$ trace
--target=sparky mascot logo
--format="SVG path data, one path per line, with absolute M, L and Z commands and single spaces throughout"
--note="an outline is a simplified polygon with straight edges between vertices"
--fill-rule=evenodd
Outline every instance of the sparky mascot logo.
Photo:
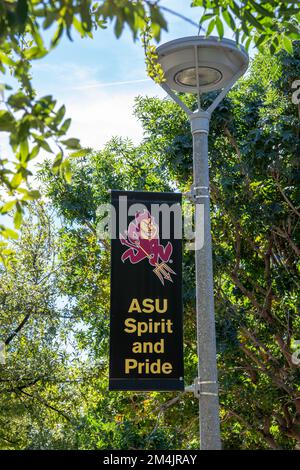
M 124 235 L 120 234 L 120 241 L 123 245 L 128 247 L 126 251 L 122 254 L 121 259 L 124 263 L 128 259 L 132 264 L 136 264 L 147 258 L 149 263 L 149 264 L 154 267 L 153 271 L 163 285 L 166 280 L 173 282 L 171 274 L 176 274 L 167 263 L 168 263 L 173 251 L 173 247 L 169 240 L 166 246 L 164 246 L 160 243 L 159 234 L 159 228 L 152 215 L 148 211 L 144 210 L 141 212 L 136 212 L 134 221 L 130 222 L 128 229 Z

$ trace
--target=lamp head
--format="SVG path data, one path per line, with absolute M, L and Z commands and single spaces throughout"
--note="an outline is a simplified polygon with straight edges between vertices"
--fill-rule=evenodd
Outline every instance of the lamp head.
M 238 48 L 235 42 L 227 39 L 219 40 L 219 38 L 213 37 L 192 36 L 171 41 L 157 47 L 158 61 L 161 65 L 165 75 L 166 82 L 171 89 L 176 91 L 193 93 L 214 91 L 225 87 L 240 70 L 240 76 L 246 71 L 249 61 L 248 55 L 243 47 Z M 197 75 L 196 68 L 198 71 L 198 80 Z

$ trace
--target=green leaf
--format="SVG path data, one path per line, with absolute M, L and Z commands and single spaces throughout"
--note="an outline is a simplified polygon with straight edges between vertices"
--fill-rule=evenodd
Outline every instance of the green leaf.
M 64 28 L 62 23 L 60 23 L 52 38 L 51 43 L 52 48 L 54 48 L 58 43 L 60 38 L 61 38 L 63 31 Z
M 68 184 L 70 184 L 72 179 L 72 174 L 70 162 L 67 158 L 63 163 L 63 174 L 65 179 Z
M 262 34 L 258 36 L 255 36 L 254 39 L 255 45 L 258 49 L 260 45 L 263 44 L 266 39 L 266 36 Z
M 16 12 L 18 20 L 19 23 L 24 24 L 25 24 L 26 20 L 27 20 L 28 10 L 27 0 L 18 0 L 17 3 Z
M 216 18 L 216 26 L 218 34 L 221 40 L 223 38 L 224 34 L 224 27 L 222 22 L 218 16 Z
M 275 47 L 274 43 L 271 43 L 269 47 L 270 52 L 272 55 L 275 54 L 277 48 Z
M 37 46 L 42 50 L 46 49 L 45 48 L 42 37 L 37 29 L 33 29 L 32 34 L 33 37 Z
M 119 17 L 116 20 L 114 30 L 116 36 L 118 39 L 121 35 L 123 31 L 124 27 L 124 20 Z
M 57 18 L 58 17 L 58 13 L 54 11 L 55 12 L 49 11 L 47 11 L 46 14 L 45 19 L 43 23 L 43 29 L 48 29 L 53 23 Z
M 265 29 L 263 25 L 247 10 L 244 10 L 244 16 L 252 26 L 253 26 L 258 30 L 264 31 Z
M 24 194 L 23 198 L 22 196 L 22 201 L 29 201 L 39 199 L 41 196 L 40 192 L 37 190 L 25 190 L 23 188 L 21 192 L 20 190 L 18 191 Z
M 248 52 L 250 45 L 252 41 L 252 37 L 249 37 L 246 42 L 245 44 L 245 48 L 247 52 Z
M 60 152 L 57 154 L 52 166 L 52 170 L 54 174 L 57 174 L 62 163 L 63 159 L 63 154 L 64 153 Z
M 40 149 L 39 145 L 35 145 L 28 156 L 27 162 L 28 161 L 29 161 L 35 158 L 38 154 L 40 150 Z
M 13 116 L 10 112 L 5 110 L 1 110 L 0 113 L 0 131 L 13 131 L 15 127 L 15 121 Z
M 84 37 L 86 33 L 85 32 L 80 21 L 75 17 L 77 16 L 74 16 L 73 19 L 73 25 L 77 31 L 78 31 L 82 38 L 83 37 Z
M 38 59 L 43 57 L 49 52 L 45 49 L 41 49 L 40 47 L 36 46 L 32 47 L 32 48 L 25 50 L 24 55 L 28 60 L 34 59 Z
M 88 148 L 85 148 L 81 149 L 75 152 L 72 152 L 70 155 L 69 153 L 69 158 L 76 158 L 85 157 L 88 153 L 91 150 Z
M 11 183 L 10 183 L 12 187 L 13 188 L 15 189 L 16 188 L 20 185 L 23 180 L 23 176 L 21 172 L 17 172 L 19 173 L 16 173 L 12 179 Z
M 79 139 L 75 138 L 68 138 L 70 139 L 62 140 L 61 143 L 63 144 L 67 147 L 71 149 L 76 149 L 80 148 L 80 143 Z
M 226 10 L 224 10 L 223 12 L 222 10 L 222 15 L 225 21 L 230 28 L 234 31 L 235 31 L 236 27 L 234 20 L 231 14 Z
M 1 254 L 2 253 L 4 255 L 9 256 L 15 254 L 15 251 L 11 249 L 7 249 L 9 248 L 2 250 Z
M 29 106 L 30 104 L 30 99 L 22 92 L 20 91 L 16 93 L 9 96 L 8 100 L 8 104 L 16 110 L 22 109 L 26 106 Z
M 215 19 L 212 19 L 209 24 L 207 28 L 206 35 L 207 36 L 209 36 L 213 30 L 214 28 L 216 23 Z
M 274 18 L 275 14 L 275 13 L 274 9 L 273 12 L 269 10 L 268 10 L 261 5 L 256 2 L 253 0 L 249 0 L 249 1 L 257 12 L 259 12 L 262 16 L 267 17 Z
M 19 229 L 21 227 L 23 219 L 23 216 L 21 207 L 19 203 L 17 203 L 17 206 L 16 211 L 14 217 L 14 225 L 16 229 Z
M 11 66 L 15 66 L 15 62 L 5 53 L 2 51 L 0 51 L 0 61 L 5 64 Z
M 237 18 L 241 18 L 241 14 L 244 10 L 240 8 L 240 6 L 233 0 L 230 6 L 231 6 L 231 8 Z
M 15 231 L 11 229 L 6 227 L 5 229 L 0 232 L 3 237 L 7 239 L 18 239 L 19 237 L 19 236 Z
M 284 49 L 290 54 L 293 54 L 293 44 L 290 38 L 285 35 L 282 35 L 282 41 Z
M 71 124 L 71 119 L 69 118 L 67 119 L 66 119 L 60 129 L 60 131 L 64 133 L 65 134 L 68 130 Z
M 1 208 L 1 212 L 2 214 L 10 212 L 15 206 L 17 201 L 15 200 L 11 200 L 13 201 L 10 201 L 4 204 Z
M 208 13 L 210 14 L 205 14 L 201 16 L 199 23 L 201 25 L 206 21 L 211 18 L 215 16 L 214 13 Z
M 29 152 L 28 139 L 24 140 L 20 143 L 20 152 L 21 160 L 22 162 L 26 162 L 28 160 L 29 156 Z
M 80 8 L 80 14 L 82 21 L 83 26 L 85 31 L 90 31 L 92 28 L 92 24 L 91 20 L 89 6 L 90 8 L 89 1 L 87 0 L 81 0 L 80 4 L 79 2 Z
M 35 136 L 35 139 L 38 145 L 46 151 L 50 153 L 54 153 L 53 152 L 48 143 L 44 138 Z
M 66 107 L 63 105 L 57 112 L 55 118 L 55 123 L 58 124 L 63 120 L 66 110 Z

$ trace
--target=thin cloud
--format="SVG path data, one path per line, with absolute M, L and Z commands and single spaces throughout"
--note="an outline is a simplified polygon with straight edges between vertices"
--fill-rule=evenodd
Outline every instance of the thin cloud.
M 75 87 L 68 87 L 69 91 L 70 89 L 77 90 L 83 90 L 95 88 L 100 88 L 113 86 L 124 85 L 134 84 L 137 83 L 148 82 L 151 80 L 148 78 L 144 79 L 130 80 L 124 81 L 120 81 L 104 83 L 96 83 L 88 85 L 79 86 Z

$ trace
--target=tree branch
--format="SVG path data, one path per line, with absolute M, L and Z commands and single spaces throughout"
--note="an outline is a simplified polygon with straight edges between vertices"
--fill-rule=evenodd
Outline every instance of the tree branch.
M 11 334 L 4 342 L 5 345 L 7 346 L 19 332 L 25 325 L 29 320 L 31 316 L 31 313 L 30 313 L 26 315 L 25 316 L 21 322 L 17 327 Z

